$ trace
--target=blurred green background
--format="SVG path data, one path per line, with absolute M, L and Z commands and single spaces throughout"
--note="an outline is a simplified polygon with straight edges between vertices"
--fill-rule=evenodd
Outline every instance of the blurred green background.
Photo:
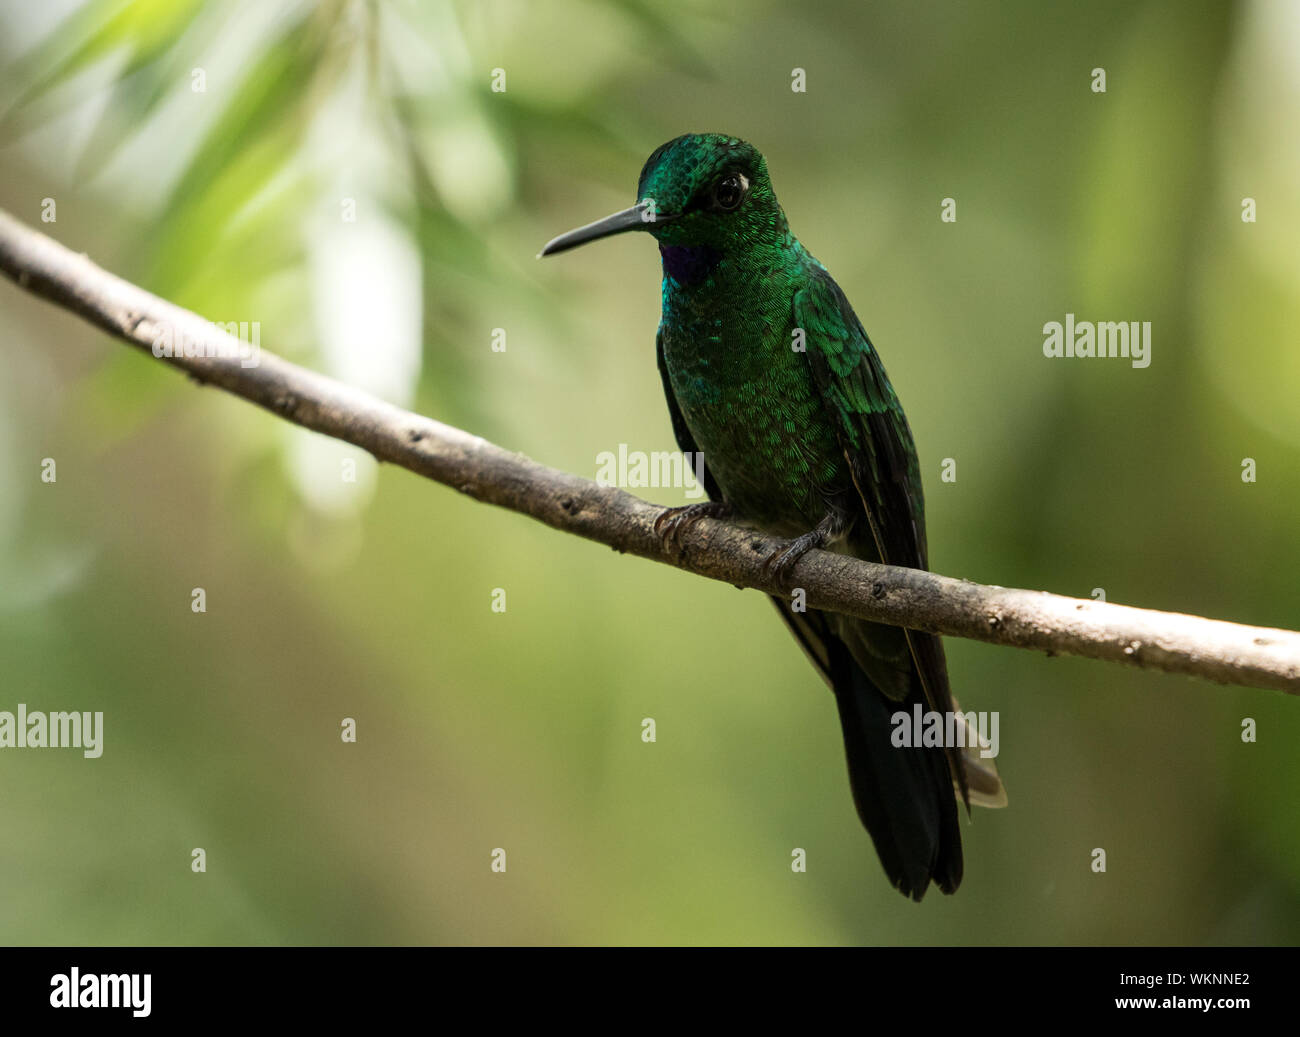
M 1300 507 L 1300 198 L 1300 8 L 1291 2 L 875 3 L 666 2 L 290 3 L 168 1 L 5 3 L 0 8 L 0 206 L 124 276 L 215 320 L 258 321 L 263 347 L 563 469 L 594 477 L 600 451 L 674 447 L 653 354 L 660 267 L 651 241 L 631 235 L 539 264 L 534 254 L 550 236 L 632 203 L 640 163 L 662 141 L 687 131 L 731 132 L 763 149 L 794 230 L 850 295 L 906 406 L 924 463 L 932 564 L 949 575 L 1266 625 L 1298 628 L 1296 514 Z M 953 687 L 964 708 L 999 711 L 1008 810 L 977 812 L 965 830 L 966 878 L 957 896 L 911 904 L 890 889 L 851 805 L 834 702 L 763 597 L 607 551 L 392 469 L 185 378 L 6 285 L 0 289 L 0 708 L 104 710 L 105 753 L 0 751 L 0 937 L 7 943 L 1033 943 L 1295 943 L 1300 935 L 1300 702 L 1284 696 L 949 639 Z M 1153 363 L 1043 358 L 1043 323 L 1078 318 L 1153 322 Z M 808 874 L 791 874 L 791 848 L 808 850 Z M 357 719 L 357 744 L 340 742 L 341 718 Z M 1258 720 L 1258 743 L 1242 744 L 1242 718 Z M 957 199 L 957 223 L 940 222 L 942 198 Z M 1104 876 L 1089 870 L 1094 846 L 1109 853 Z M 642 717 L 656 718 L 658 742 L 641 742 Z M 44 457 L 57 460 L 57 484 L 39 480 Z M 192 848 L 207 850 L 207 873 L 191 873 Z M 192 588 L 206 589 L 208 612 L 191 613 Z

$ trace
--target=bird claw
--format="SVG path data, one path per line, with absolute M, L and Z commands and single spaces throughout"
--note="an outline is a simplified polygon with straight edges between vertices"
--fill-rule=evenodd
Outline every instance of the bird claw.
M 798 563 L 809 551 L 824 547 L 829 538 L 826 532 L 820 527 L 789 542 L 787 546 L 772 553 L 766 560 L 765 565 L 777 584 L 784 588 L 789 588 L 794 569 Z
M 731 504 L 720 501 L 706 501 L 690 505 L 666 509 L 657 516 L 653 525 L 654 532 L 661 537 L 662 542 L 666 546 L 678 539 L 682 533 L 703 518 L 727 518 L 732 512 Z

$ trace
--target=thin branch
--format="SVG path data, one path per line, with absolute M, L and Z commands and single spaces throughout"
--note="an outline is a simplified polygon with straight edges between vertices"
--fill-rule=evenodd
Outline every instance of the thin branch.
M 378 459 L 399 465 L 481 501 L 523 513 L 557 529 L 713 579 L 786 597 L 764 563 L 779 542 L 765 535 L 708 518 L 682 533 L 678 546 L 666 547 L 652 527 L 662 508 L 623 492 L 547 467 L 460 430 L 401 409 L 263 351 L 256 366 L 243 366 L 235 352 L 241 343 L 202 318 L 117 277 L 0 211 L 0 268 L 21 287 L 75 313 L 92 324 L 148 352 L 167 330 L 173 341 L 195 344 L 194 355 L 165 358 L 201 382 L 216 385 L 299 425 L 361 447 Z M 834 611 L 889 624 L 1014 647 L 1081 656 L 1205 678 L 1213 681 L 1300 693 L 1300 633 L 969 582 L 920 571 L 874 564 L 824 551 L 812 551 L 797 564 L 792 581 L 806 592 L 807 607 Z

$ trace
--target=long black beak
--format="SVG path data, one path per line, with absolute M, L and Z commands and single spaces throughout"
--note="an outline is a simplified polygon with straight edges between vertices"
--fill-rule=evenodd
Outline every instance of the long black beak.
M 645 229 L 654 222 L 663 222 L 674 217 L 666 214 L 656 214 L 651 206 L 643 202 L 637 205 L 561 235 L 548 242 L 538 254 L 538 258 L 562 252 L 594 240 L 633 230 Z

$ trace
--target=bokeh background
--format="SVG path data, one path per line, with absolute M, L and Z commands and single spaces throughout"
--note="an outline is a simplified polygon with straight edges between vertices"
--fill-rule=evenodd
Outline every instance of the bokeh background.
M 653 353 L 660 271 L 651 241 L 630 235 L 539 264 L 534 254 L 549 237 L 631 203 L 643 157 L 680 132 L 717 129 L 762 148 L 794 230 L 841 282 L 885 359 L 923 454 L 933 566 L 955 576 L 1266 625 L 1300 628 L 1296 526 L 1300 500 L 1300 135 L 1300 7 L 1288 1 L 1068 4 L 676 2 L 262 2 L 6 0 L 0 7 L 0 205 L 105 266 L 215 320 L 258 321 L 263 347 L 558 467 L 595 477 L 599 451 L 673 448 Z M 1300 701 L 1284 696 L 949 639 L 954 689 L 965 708 L 999 711 L 1008 810 L 977 812 L 965 830 L 966 878 L 958 895 L 911 904 L 890 889 L 852 809 L 833 700 L 762 597 L 624 556 L 458 496 L 182 377 L 5 284 L 0 301 L 0 708 L 104 710 L 105 753 L 0 751 L 0 940 L 20 944 L 1295 943 L 1300 935 Z M 1152 364 L 1043 358 L 1042 325 L 1065 316 L 1153 322 Z M 807 849 L 808 874 L 791 874 L 791 848 Z M 341 718 L 357 719 L 359 742 L 341 743 Z M 640 741 L 642 717 L 658 721 L 658 743 Z M 940 222 L 942 198 L 956 198 L 958 222 Z M 1258 743 L 1242 744 L 1242 718 L 1258 721 Z M 44 457 L 57 460 L 57 484 L 39 480 Z M 206 589 L 207 614 L 190 611 L 192 588 Z M 207 850 L 207 873 L 190 871 L 192 848 Z M 645 490 L 666 505 L 684 500 L 681 490 Z M 1090 871 L 1093 848 L 1108 851 L 1107 873 Z

